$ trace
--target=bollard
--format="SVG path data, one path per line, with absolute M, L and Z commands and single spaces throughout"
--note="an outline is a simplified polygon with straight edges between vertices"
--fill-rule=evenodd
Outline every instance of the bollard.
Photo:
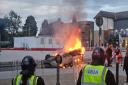
M 116 62 L 116 85 L 119 85 L 119 64 L 120 63 Z
M 57 80 L 56 85 L 60 85 L 59 77 L 60 75 L 59 76 L 60 73 L 59 64 L 57 64 Z

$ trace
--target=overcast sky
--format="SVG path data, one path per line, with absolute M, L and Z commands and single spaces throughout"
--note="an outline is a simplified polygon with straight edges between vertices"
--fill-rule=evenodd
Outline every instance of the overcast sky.
M 24 23 L 27 16 L 32 15 L 34 16 L 37 22 L 38 27 L 40 28 L 41 24 L 44 19 L 48 19 L 50 21 L 55 21 L 58 17 L 62 18 L 62 21 L 71 21 L 72 15 L 76 15 L 78 19 L 83 20 L 93 20 L 94 22 L 94 16 L 101 10 L 113 12 L 128 11 L 128 0 L 0 0 L 0 17 L 3 17 L 8 14 L 10 10 L 14 10 L 16 13 L 22 17 L 22 22 Z

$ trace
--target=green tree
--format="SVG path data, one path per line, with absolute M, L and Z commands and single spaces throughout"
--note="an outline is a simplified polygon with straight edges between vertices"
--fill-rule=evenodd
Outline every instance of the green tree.
M 0 40 L 3 41 L 9 41 L 10 43 L 10 47 L 13 47 L 13 42 L 14 42 L 13 38 L 14 36 L 18 36 L 19 33 L 18 32 L 19 29 L 21 29 L 21 17 L 14 12 L 15 11 L 10 11 L 8 16 L 4 16 L 4 18 L 1 18 L 0 21 Z
M 8 25 L 8 21 L 2 18 L 0 18 L 0 41 L 9 41 L 9 37 L 8 32 L 6 29 L 6 28 Z M 1 44 L 0 42 L 0 47 L 8 47 L 8 44 Z
M 7 29 L 10 34 L 12 34 L 12 36 L 17 36 L 18 34 L 18 30 L 21 29 L 21 22 L 22 24 L 21 18 L 18 14 L 17 16 L 17 13 L 12 10 L 9 12 L 9 16 L 3 18 L 7 20 L 8 18 L 9 23 L 9 27 L 8 25 Z
M 2 18 L 0 18 L 0 41 L 7 41 L 8 39 L 8 30 L 7 32 L 6 27 L 8 27 L 8 21 Z
M 32 16 L 28 16 L 25 23 L 23 27 L 23 32 L 24 36 L 36 36 L 37 31 L 38 27 L 37 29 L 37 24 L 34 17 Z

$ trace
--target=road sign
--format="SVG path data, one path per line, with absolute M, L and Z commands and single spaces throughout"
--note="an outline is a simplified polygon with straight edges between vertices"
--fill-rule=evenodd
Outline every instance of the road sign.
M 103 18 L 101 17 L 97 17 L 96 20 L 96 25 L 99 27 L 101 27 L 103 23 Z

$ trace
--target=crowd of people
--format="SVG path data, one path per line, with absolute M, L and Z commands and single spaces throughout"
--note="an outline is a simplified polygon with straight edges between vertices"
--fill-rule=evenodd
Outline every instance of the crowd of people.
M 112 64 L 110 63 L 114 62 L 115 59 L 116 63 L 117 63 L 122 66 L 123 66 L 123 71 L 127 72 L 126 73 L 126 83 L 128 83 L 128 48 L 127 46 L 125 51 L 126 51 L 125 56 L 122 55 L 122 51 L 117 47 L 118 48 L 113 48 L 112 44 L 110 44 L 105 51 L 106 51 L 106 62 L 107 60 L 106 64 L 108 64 L 105 66 L 112 66 Z
M 110 63 L 114 62 L 115 59 L 116 63 L 117 63 L 122 66 L 123 66 L 123 72 L 125 69 L 126 75 L 126 83 L 128 83 L 128 47 L 126 48 L 126 52 L 125 56 L 123 56 L 121 50 L 117 47 L 118 48 L 113 48 L 111 44 L 110 44 L 106 50 L 106 60 L 108 61 L 106 66 L 112 66 L 112 64 Z

